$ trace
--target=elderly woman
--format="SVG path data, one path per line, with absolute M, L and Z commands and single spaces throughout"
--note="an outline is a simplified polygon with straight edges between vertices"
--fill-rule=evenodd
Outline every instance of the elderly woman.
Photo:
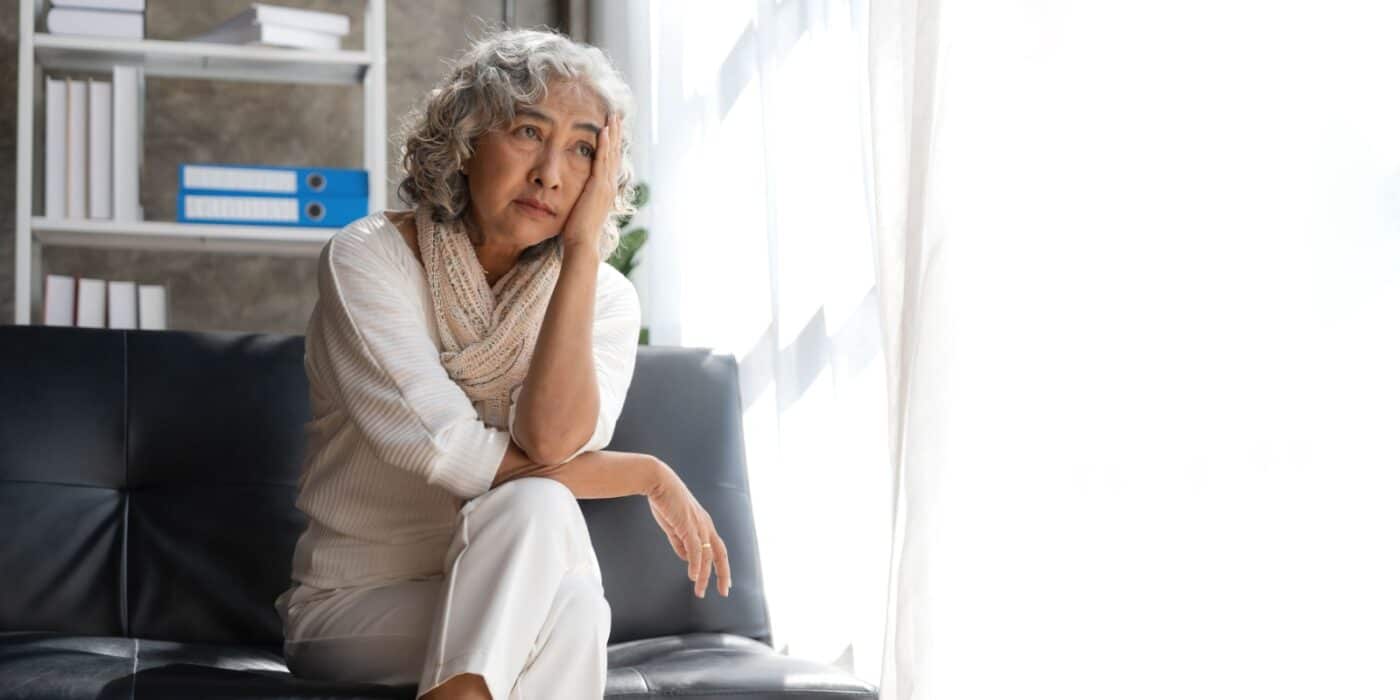
M 630 110 L 630 91 L 602 52 L 549 31 L 504 31 L 485 37 L 462 56 L 433 91 L 405 140 L 400 196 L 412 209 L 373 213 L 336 232 L 319 256 L 319 296 L 307 328 L 305 361 L 313 411 L 297 503 L 310 522 L 295 545 L 291 585 L 275 602 L 284 625 L 288 666 L 300 677 L 417 685 L 418 698 L 599 698 L 604 691 L 611 613 L 578 499 L 642 495 L 702 597 L 713 570 L 722 596 L 730 586 L 726 549 L 707 514 L 668 465 L 650 455 L 606 450 L 631 380 L 640 324 L 639 300 L 627 279 L 605 262 L 619 241 L 615 216 L 631 212 L 624 114 Z

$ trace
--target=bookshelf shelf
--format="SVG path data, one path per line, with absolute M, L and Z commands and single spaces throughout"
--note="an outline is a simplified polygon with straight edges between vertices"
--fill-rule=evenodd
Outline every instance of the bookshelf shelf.
M 374 60 L 366 51 L 317 51 L 301 49 L 145 39 L 139 40 L 34 33 L 35 59 L 40 67 L 59 70 L 103 71 L 118 63 L 142 66 L 147 76 L 282 83 L 358 84 Z
M 116 64 L 140 66 L 140 77 L 169 77 L 278 84 L 359 84 L 363 95 L 363 166 L 369 174 L 369 210 L 383 210 L 387 195 L 387 97 L 386 0 L 364 0 L 364 50 L 325 51 L 265 46 L 48 34 L 36 31 L 36 0 L 19 0 L 16 178 L 15 324 L 28 325 L 43 291 L 42 250 L 45 245 L 92 248 L 211 252 L 314 257 L 339 228 L 223 225 L 157 221 L 76 220 L 35 215 L 33 202 L 37 84 L 42 88 L 46 71 L 110 72 Z
M 248 226 L 155 221 L 121 222 L 93 220 L 51 219 L 36 216 L 31 222 L 35 239 L 45 245 L 77 247 L 206 252 L 249 253 L 298 257 L 318 255 L 321 248 L 338 229 L 329 227 Z

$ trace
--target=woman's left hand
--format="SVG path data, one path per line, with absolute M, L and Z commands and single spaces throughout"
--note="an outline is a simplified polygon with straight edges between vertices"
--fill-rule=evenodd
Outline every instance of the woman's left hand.
M 731 576 L 726 545 L 718 534 L 711 517 L 671 467 L 658 459 L 659 469 L 657 481 L 646 494 L 654 518 L 661 527 L 677 556 L 688 563 L 688 576 L 694 584 L 694 594 L 703 599 L 713 568 L 716 579 L 716 586 L 721 595 L 727 597 L 731 584 Z
M 618 175 L 621 161 L 622 119 L 618 113 L 607 115 L 607 120 L 600 134 L 590 174 L 563 227 L 561 234 L 566 253 L 570 246 L 582 246 L 584 250 L 598 251 L 602 229 L 618 195 Z

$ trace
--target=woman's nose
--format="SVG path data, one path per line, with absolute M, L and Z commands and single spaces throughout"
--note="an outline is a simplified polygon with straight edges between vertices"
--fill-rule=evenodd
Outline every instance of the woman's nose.
M 531 182 L 546 189 L 551 189 L 559 185 L 559 170 L 558 157 L 552 153 L 544 153 L 536 163 L 531 174 Z

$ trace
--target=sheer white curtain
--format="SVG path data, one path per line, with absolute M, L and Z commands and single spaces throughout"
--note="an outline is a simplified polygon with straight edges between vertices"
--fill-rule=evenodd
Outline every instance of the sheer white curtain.
M 651 231 L 635 274 L 653 344 L 712 347 L 739 358 L 749 474 L 776 649 L 842 666 L 875 683 L 880 673 L 892 514 L 883 365 L 871 243 L 860 87 L 865 75 L 854 22 L 865 10 L 846 1 L 593 3 L 592 38 L 626 69 L 642 112 L 634 128 L 639 173 L 652 187 L 652 199 L 635 221 Z
M 760 541 L 779 649 L 849 666 L 892 698 L 1400 698 L 1400 359 L 1400 4 L 1389 2 L 883 0 L 861 3 L 747 2 L 622 4 L 644 22 L 652 239 L 639 283 L 656 342 L 720 347 L 741 357 Z
M 899 513 L 889 651 L 882 690 L 887 698 L 1251 698 L 1400 697 L 1400 336 L 1400 4 L 1389 2 L 947 0 L 943 3 L 873 2 L 870 16 L 879 276 L 891 377 Z

